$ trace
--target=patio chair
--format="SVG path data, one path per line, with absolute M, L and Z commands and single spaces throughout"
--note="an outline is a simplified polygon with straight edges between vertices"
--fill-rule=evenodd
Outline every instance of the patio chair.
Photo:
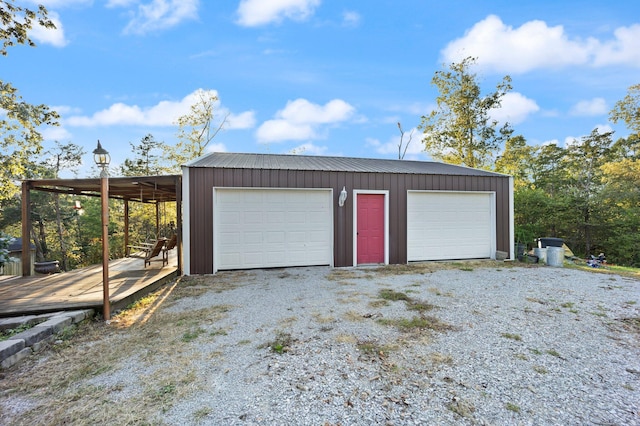
M 144 243 L 138 246 L 134 245 L 131 245 L 127 248 L 139 250 L 140 255 L 134 254 L 130 254 L 130 257 L 140 257 L 144 259 L 144 267 L 146 267 L 148 263 L 150 266 L 152 259 L 160 255 L 161 255 L 161 259 L 157 259 L 158 261 L 162 261 L 163 268 L 168 262 L 168 254 L 165 247 L 167 240 L 165 239 L 160 239 L 153 243 L 148 244 Z
M 169 251 L 175 248 L 177 244 L 177 234 L 174 233 L 171 237 L 171 238 L 167 240 L 164 249 L 165 251 Z

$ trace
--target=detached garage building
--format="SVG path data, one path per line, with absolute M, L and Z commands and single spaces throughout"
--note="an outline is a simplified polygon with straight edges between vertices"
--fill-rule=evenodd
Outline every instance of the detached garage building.
M 210 274 L 220 270 L 317 265 L 352 266 L 363 264 L 401 264 L 416 261 L 495 258 L 496 251 L 507 252 L 513 260 L 513 185 L 511 176 L 435 162 L 287 155 L 212 153 L 183 166 L 184 274 Z

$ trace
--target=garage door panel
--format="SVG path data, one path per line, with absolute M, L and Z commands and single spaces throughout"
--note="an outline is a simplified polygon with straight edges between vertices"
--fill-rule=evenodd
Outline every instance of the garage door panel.
M 491 257 L 494 238 L 492 223 L 493 219 L 492 194 L 486 193 L 440 192 L 409 192 L 407 200 L 407 252 L 409 261 L 458 259 L 473 258 L 486 258 Z
M 332 245 L 333 234 L 331 190 L 289 190 L 217 189 L 214 204 L 214 217 L 216 221 L 214 236 L 215 269 L 234 269 L 289 266 L 318 265 L 330 264 L 333 256 Z

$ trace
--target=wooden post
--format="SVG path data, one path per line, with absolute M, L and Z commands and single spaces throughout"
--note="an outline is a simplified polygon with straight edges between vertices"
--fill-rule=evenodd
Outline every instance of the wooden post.
M 108 177 L 105 173 L 101 178 L 101 196 L 102 230 L 103 270 L 103 316 L 105 321 L 109 321 L 111 317 L 110 309 L 109 286 L 109 236 L 108 232 L 109 216 L 109 197 L 108 193 L 109 189 Z
M 29 182 L 23 180 L 22 187 L 22 218 L 21 216 L 22 224 L 22 277 L 31 276 L 31 253 L 30 246 L 31 236 L 30 232 L 31 226 L 31 217 L 30 212 L 31 208 L 30 203 L 30 191 Z
M 129 255 L 128 249 L 129 243 L 129 201 L 128 199 L 124 199 L 124 250 L 125 256 Z

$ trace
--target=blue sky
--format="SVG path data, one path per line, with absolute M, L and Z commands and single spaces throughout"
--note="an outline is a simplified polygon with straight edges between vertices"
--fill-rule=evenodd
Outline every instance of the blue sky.
M 504 75 L 511 75 L 513 88 L 494 117 L 507 121 L 533 145 L 553 142 L 561 146 L 598 128 L 616 130 L 616 137 L 626 136 L 625 127 L 608 122 L 608 112 L 626 93 L 629 86 L 640 83 L 640 2 L 635 0 L 609 1 L 562 0 L 510 1 L 265 0 L 201 1 L 195 0 L 42 0 L 58 28 L 54 31 L 33 31 L 38 48 L 10 47 L 8 57 L 0 57 L 0 78 L 15 85 L 26 102 L 49 105 L 61 113 L 61 127 L 42 130 L 49 148 L 56 141 L 83 145 L 89 154 L 99 140 L 112 155 L 114 166 L 122 162 L 141 138 L 150 133 L 168 144 L 176 143 L 176 119 L 187 112 L 199 90 L 214 91 L 219 98 L 218 118 L 228 117 L 226 127 L 209 146 L 213 151 L 302 154 L 386 158 L 397 158 L 398 121 L 408 135 L 433 108 L 437 92 L 430 82 L 434 72 L 469 55 L 478 57 L 477 75 L 485 92 L 491 91 Z M 429 160 L 420 143 L 420 134 L 416 130 L 406 158 Z M 17 2 L 31 8 L 36 3 Z

